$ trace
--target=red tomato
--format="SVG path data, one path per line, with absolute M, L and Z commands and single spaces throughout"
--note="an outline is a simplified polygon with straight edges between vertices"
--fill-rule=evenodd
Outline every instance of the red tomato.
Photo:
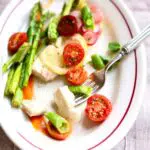
M 73 85 L 80 85 L 84 83 L 87 78 L 87 73 L 84 69 L 83 67 L 76 67 L 72 68 L 67 72 L 66 77 L 69 83 Z
M 97 35 L 99 35 L 98 32 L 95 32 L 91 30 L 87 30 L 83 35 L 84 38 L 89 46 L 91 46 L 95 44 L 98 39 L 99 36 Z
M 77 34 L 78 29 L 76 17 L 71 15 L 67 15 L 63 17 L 62 17 L 58 25 L 58 31 L 61 36 L 71 36 L 75 34 L 76 32 Z
M 97 94 L 96 94 L 92 96 L 87 100 L 87 105 L 85 110 L 86 114 L 90 120 L 94 121 L 95 122 L 103 122 L 105 119 L 106 121 L 106 119 L 112 110 L 112 105 L 110 101 L 104 96 Z
M 84 50 L 82 46 L 80 44 L 76 43 L 71 43 L 67 44 L 64 48 L 63 57 L 64 59 L 64 63 L 69 67 L 70 67 L 74 66 L 78 64 L 83 60 L 84 56 Z
M 25 32 L 18 32 L 14 34 L 9 38 L 8 47 L 9 52 L 12 54 L 16 53 L 19 48 L 22 44 L 28 40 L 27 35 Z
M 66 133 L 62 134 L 58 132 L 54 126 L 49 122 L 47 123 L 45 123 L 49 134 L 51 137 L 57 140 L 65 140 L 70 134 L 72 130 L 71 128 L 71 124 L 70 127 L 70 131 Z

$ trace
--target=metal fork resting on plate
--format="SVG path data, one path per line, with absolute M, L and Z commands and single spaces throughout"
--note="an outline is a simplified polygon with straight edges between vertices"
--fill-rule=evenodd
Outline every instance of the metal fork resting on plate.
M 134 51 L 137 46 L 146 38 L 150 35 L 150 25 L 149 25 L 143 29 L 144 30 L 132 39 L 126 44 L 122 47 L 121 51 L 117 54 L 117 56 L 112 59 L 105 67 L 105 68 L 99 71 L 96 71 L 92 73 L 92 79 L 90 78 L 88 78 L 84 84 L 84 85 L 89 86 L 93 88 L 92 94 L 96 93 L 98 91 L 104 86 L 106 78 L 106 74 L 109 68 L 115 63 L 120 60 L 126 55 L 127 55 L 133 51 Z M 75 99 L 75 106 L 77 106 L 86 101 L 88 99 L 82 96 L 81 96 Z

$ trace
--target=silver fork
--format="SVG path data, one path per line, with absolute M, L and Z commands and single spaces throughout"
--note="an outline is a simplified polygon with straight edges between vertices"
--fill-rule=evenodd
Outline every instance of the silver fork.
M 83 85 L 89 86 L 93 88 L 92 94 L 96 93 L 98 91 L 104 86 L 106 78 L 106 74 L 109 68 L 115 63 L 120 60 L 126 55 L 127 55 L 133 51 L 134 51 L 137 46 L 146 38 L 150 35 L 150 25 L 149 25 L 143 29 L 144 30 L 132 39 L 126 44 L 122 47 L 121 51 L 117 54 L 117 56 L 112 59 L 105 67 L 105 68 L 99 71 L 96 71 L 91 74 L 92 75 L 92 79 L 90 78 L 89 77 Z M 86 101 L 88 99 L 81 96 L 75 99 L 75 106 L 77 106 Z

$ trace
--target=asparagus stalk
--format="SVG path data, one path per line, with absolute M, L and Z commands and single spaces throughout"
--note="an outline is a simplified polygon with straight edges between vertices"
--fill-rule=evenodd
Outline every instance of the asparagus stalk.
M 24 58 L 28 52 L 30 47 L 31 46 L 27 43 L 24 43 L 19 49 L 17 52 L 18 53 L 16 53 L 4 64 L 2 68 L 3 72 L 6 72 L 10 67 L 11 66 L 16 63 L 20 63 Z
M 28 81 L 30 76 L 32 72 L 32 66 L 37 50 L 38 45 L 40 38 L 41 30 L 43 26 L 44 22 L 45 19 L 42 18 L 46 18 L 42 16 L 42 9 L 40 4 L 39 2 L 35 4 L 31 12 L 30 17 L 30 26 L 28 31 L 29 41 L 32 45 L 29 53 L 26 57 L 24 63 L 25 63 L 24 76 L 23 83 L 21 80 L 21 86 L 23 86 L 23 87 L 28 85 Z M 33 33 L 30 31 L 34 31 Z M 40 18 L 39 16 L 40 14 Z
M 12 102 L 12 106 L 17 108 L 21 106 L 23 99 L 23 93 L 20 87 L 19 86 L 16 90 L 15 95 L 14 94 L 11 104 Z
M 19 86 L 22 90 L 23 86 L 23 85 L 25 73 L 26 65 L 25 61 L 24 60 L 22 67 L 21 73 L 20 77 Z
M 84 23 L 86 27 L 90 29 L 94 29 L 94 20 L 91 12 L 89 7 L 87 5 L 83 7 L 81 11 L 82 18 Z
M 69 14 L 71 10 L 75 0 L 70 0 L 66 3 L 65 3 L 62 14 L 62 16 L 68 15 Z
M 68 87 L 70 91 L 77 95 L 84 95 L 86 97 L 90 96 L 92 92 L 93 89 L 91 87 L 85 86 L 81 85 L 83 86 L 70 86 Z
M 69 128 L 70 130 L 69 126 L 70 128 L 69 123 L 67 120 L 53 112 L 47 112 L 49 113 L 45 113 L 45 116 L 52 124 L 58 131 L 58 132 L 62 134 L 65 133 L 69 132 Z
M 37 51 L 37 56 L 39 52 L 45 47 L 47 47 L 45 46 L 49 43 L 49 39 L 46 37 L 42 39 L 39 41 L 39 43 Z
M 24 76 L 23 86 L 27 86 L 28 85 L 28 81 L 30 76 L 32 72 L 32 66 L 36 53 L 38 45 L 39 39 L 40 41 L 40 36 L 41 28 L 39 28 L 36 33 L 34 39 L 33 44 L 31 48 L 31 50 L 29 54 L 29 56 L 28 54 L 25 62 L 26 64 L 25 72 L 23 73 L 25 73 Z
M 10 93 L 14 95 L 18 86 L 19 86 L 19 83 L 21 74 L 22 66 L 22 62 L 17 68 L 14 73 L 13 78 L 12 76 L 11 83 L 9 85 L 8 89 Z
M 10 94 L 9 91 L 9 86 L 11 83 L 11 81 L 13 77 L 15 70 L 15 68 L 13 67 L 11 68 L 10 69 L 10 70 L 8 74 L 8 76 L 5 88 L 4 95 L 7 96 Z
M 42 9 L 40 3 L 41 2 L 39 2 L 35 4 L 31 11 L 30 16 L 30 23 L 28 24 L 30 24 L 27 32 L 28 34 L 28 39 L 30 40 L 28 40 L 31 45 L 33 43 L 33 39 L 37 29 L 37 26 L 36 28 L 38 21 L 39 23 L 40 17 L 41 19 Z
M 55 16 L 57 17 L 53 17 L 50 22 L 48 28 L 48 38 L 51 39 L 49 40 L 53 42 L 57 40 L 59 33 L 58 35 L 57 26 L 60 19 L 60 16 Z

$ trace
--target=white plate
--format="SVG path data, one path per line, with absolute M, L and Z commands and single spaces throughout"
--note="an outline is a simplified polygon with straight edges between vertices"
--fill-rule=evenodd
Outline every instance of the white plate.
M 88 121 L 84 119 L 78 124 L 74 126 L 73 133 L 67 140 L 59 142 L 47 137 L 41 133 L 35 131 L 30 123 L 20 110 L 16 110 L 11 107 L 9 101 L 3 97 L 3 91 L 7 76 L 1 74 L 1 80 L 0 115 L 1 125 L 3 129 L 11 140 L 22 149 L 31 150 L 35 150 L 39 149 L 44 150 L 50 149 L 77 150 L 93 149 L 106 150 L 111 148 L 119 142 L 127 133 L 131 127 L 135 120 L 139 111 L 142 101 L 143 92 L 145 87 L 146 77 L 146 60 L 144 46 L 140 46 L 135 53 L 133 53 L 122 61 L 118 67 L 108 74 L 107 82 L 104 87 L 99 93 L 106 95 L 113 103 L 113 110 L 111 114 L 107 120 L 102 124 L 98 126 L 94 126 Z M 116 40 L 123 44 L 127 42 L 134 35 L 138 33 L 138 28 L 130 12 L 126 6 L 122 1 L 114 0 L 94 0 L 101 8 L 105 14 L 105 18 L 104 29 L 103 34 L 99 40 L 98 44 L 92 48 L 91 53 L 99 52 L 100 53 L 106 53 L 107 49 L 107 45 L 109 41 Z M 8 59 L 7 48 L 7 44 L 9 36 L 13 33 L 19 31 L 26 31 L 28 23 L 29 12 L 35 2 L 34 0 L 17 0 L 11 2 L 5 10 L 2 15 L 0 19 L 1 20 L 0 27 L 0 33 L 1 65 Z M 58 79 L 52 83 L 48 84 L 44 90 L 40 91 L 38 97 L 42 99 L 48 99 L 53 96 L 51 92 L 63 83 Z M 59 11 L 63 1 L 59 0 L 56 0 L 57 4 L 53 4 L 53 10 Z M 49 88 L 48 92 L 47 92 L 46 88 Z

